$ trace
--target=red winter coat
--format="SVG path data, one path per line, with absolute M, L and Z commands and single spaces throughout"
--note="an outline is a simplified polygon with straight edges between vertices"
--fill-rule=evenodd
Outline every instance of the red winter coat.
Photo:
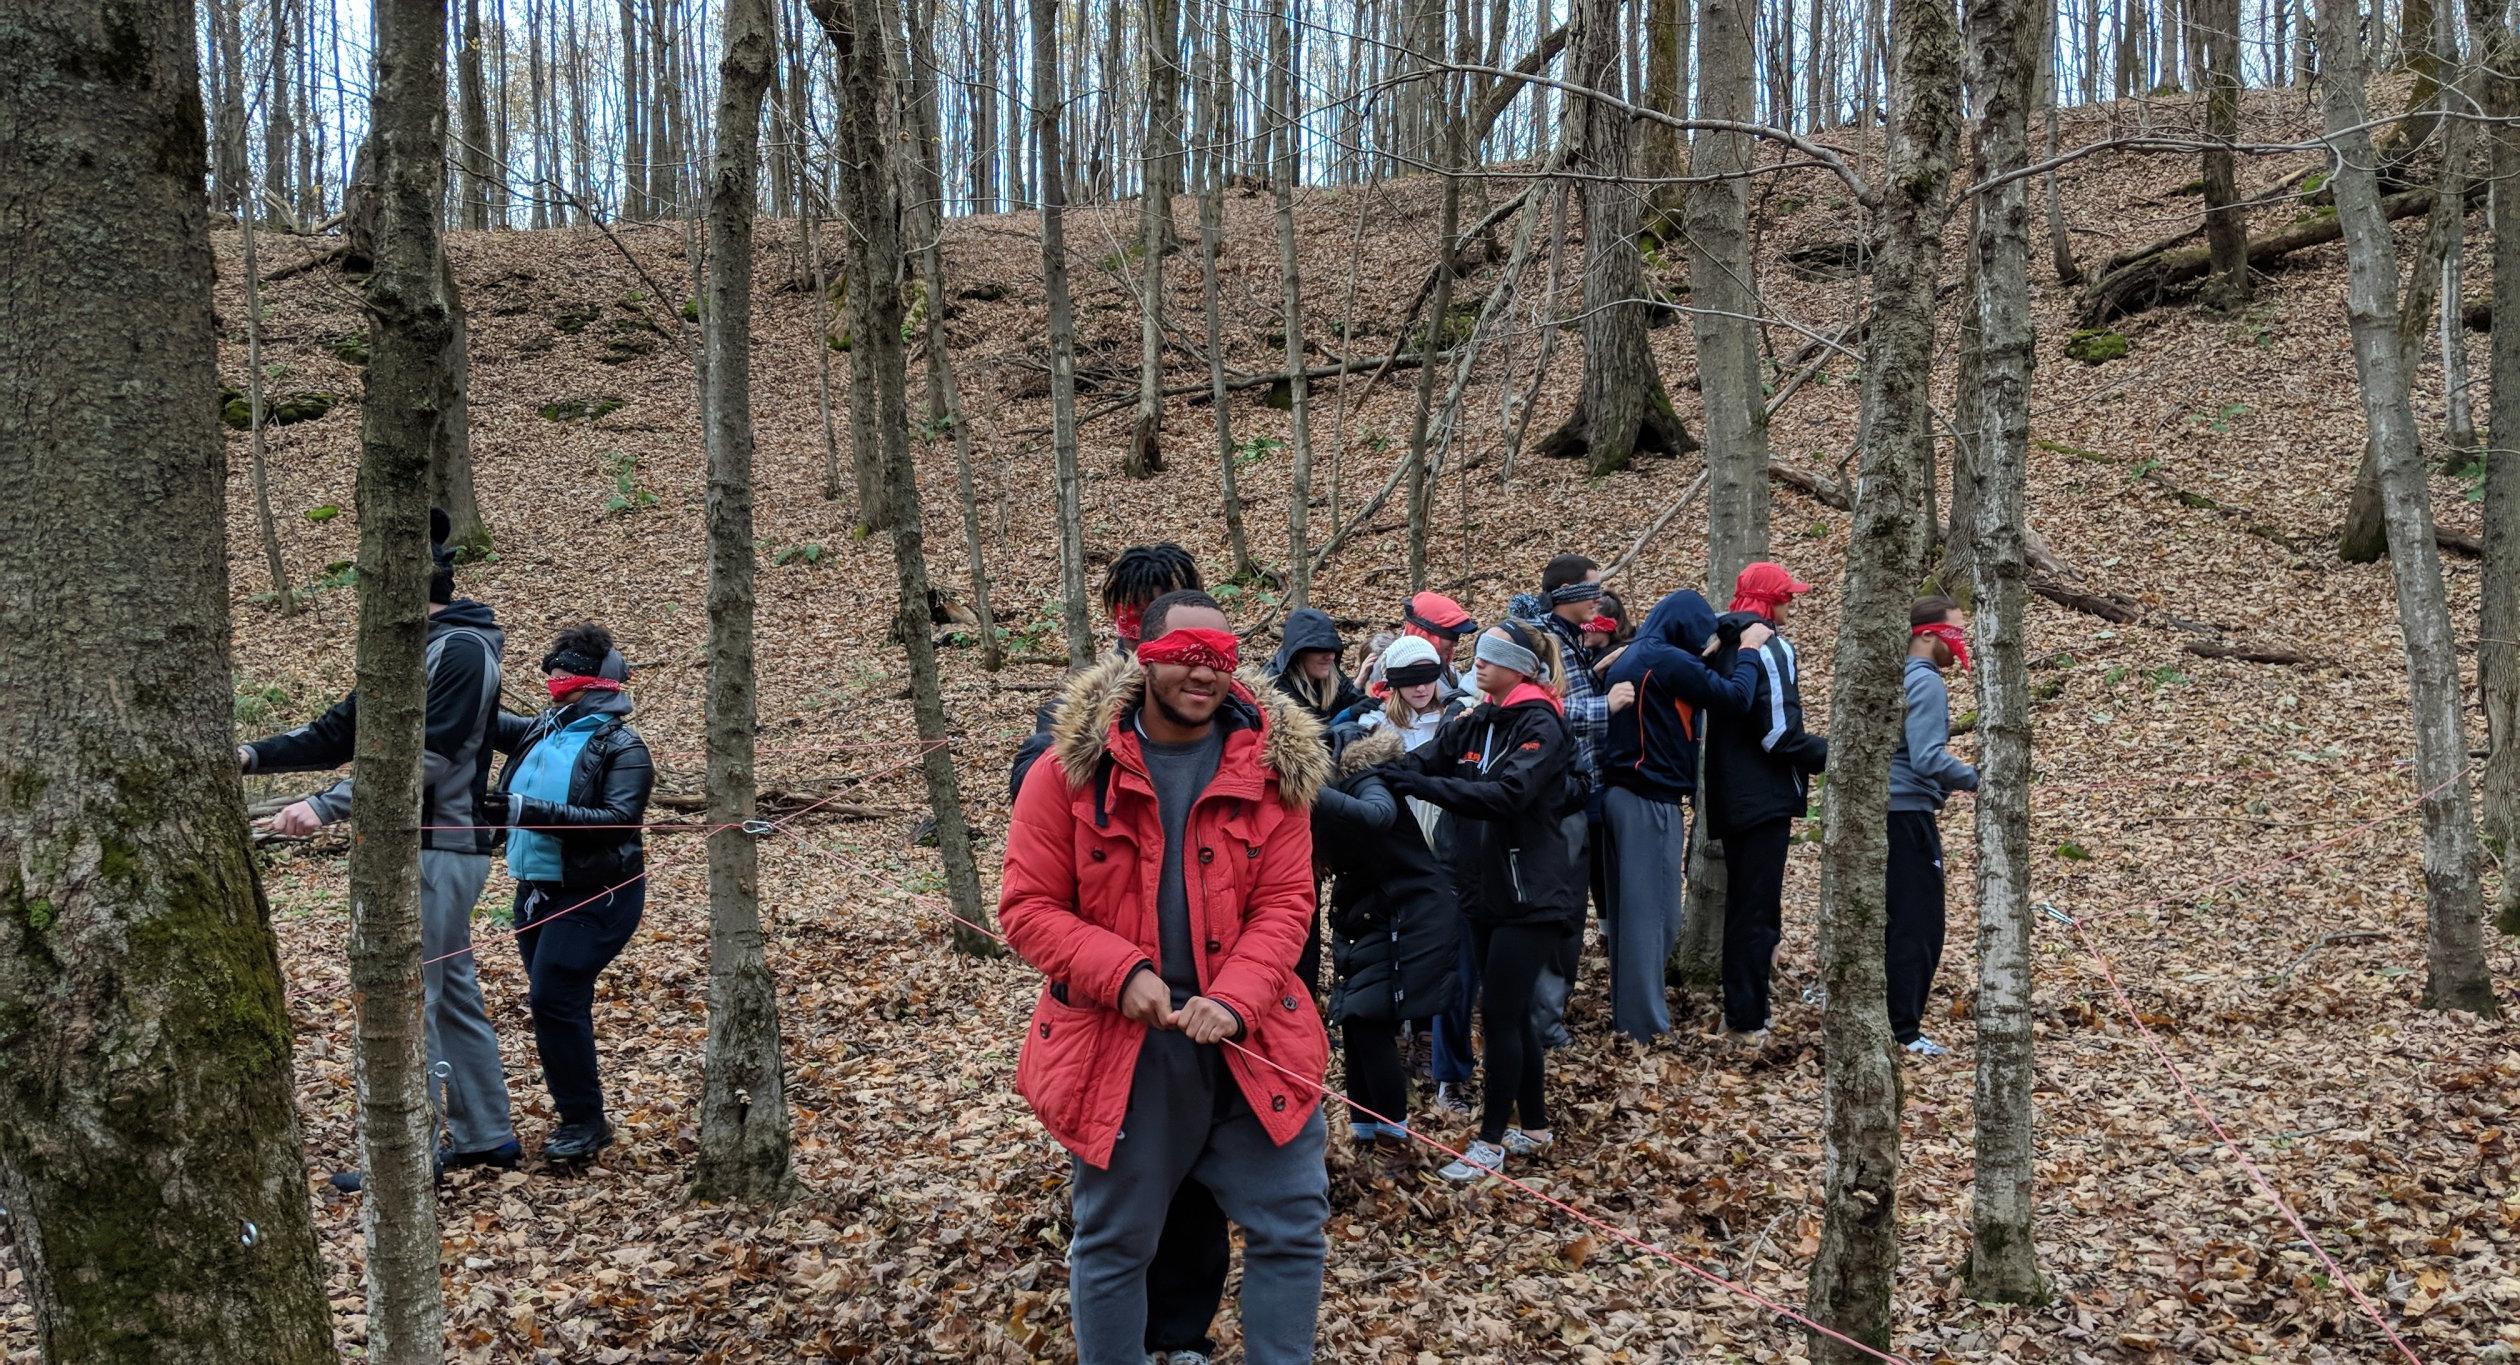
M 1164 833 L 1132 720 L 1144 687 L 1136 662 L 1118 658 L 1071 681 L 1053 727 L 1052 761 L 1032 764 L 1015 802 L 1005 858 L 999 923 L 1016 952 L 1048 976 L 1022 1047 L 1016 1085 L 1055 1140 L 1092 1165 L 1106 1168 L 1126 1112 L 1136 1061 L 1148 1027 L 1118 1013 L 1120 990 L 1139 963 L 1160 965 L 1157 902 Z M 1286 1069 L 1282 1071 L 1228 1047 L 1226 1065 L 1267 1132 L 1281 1145 L 1297 1134 L 1319 1102 L 1328 1049 L 1324 1026 L 1294 967 L 1310 936 L 1316 897 L 1308 807 L 1328 776 L 1330 764 L 1317 722 L 1263 684 L 1239 677 L 1217 719 L 1227 729 L 1217 773 L 1191 810 L 1185 868 L 1201 993 L 1232 1010 L 1245 1024 L 1240 1046 Z

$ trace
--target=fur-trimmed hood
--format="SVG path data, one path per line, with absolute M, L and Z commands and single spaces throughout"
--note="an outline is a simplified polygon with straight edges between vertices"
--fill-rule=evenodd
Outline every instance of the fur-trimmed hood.
M 1321 723 L 1272 686 L 1265 676 L 1246 669 L 1237 674 L 1217 718 L 1230 728 L 1257 728 L 1260 734 L 1260 760 L 1277 781 L 1282 798 L 1297 807 L 1308 809 L 1331 777 L 1332 764 Z M 1073 677 L 1065 688 L 1052 729 L 1051 750 L 1073 790 L 1092 782 L 1109 746 L 1112 730 L 1144 700 L 1144 672 L 1134 658 L 1115 656 Z
M 1339 751 L 1336 761 L 1338 778 L 1343 779 L 1402 756 L 1405 751 L 1403 738 L 1397 727 L 1386 724 L 1357 732 Z

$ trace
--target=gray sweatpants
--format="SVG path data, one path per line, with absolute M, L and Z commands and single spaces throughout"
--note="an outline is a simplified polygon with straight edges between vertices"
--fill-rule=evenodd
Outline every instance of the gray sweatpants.
M 1605 794 L 1604 827 L 1610 861 L 1603 912 L 1610 968 L 1613 1023 L 1620 1033 L 1646 1042 L 1672 1028 L 1664 972 L 1682 923 L 1688 831 L 1687 811 L 1681 805 L 1654 800 L 1627 789 L 1614 787 Z
M 1106 1170 L 1075 1160 L 1073 1187 L 1074 1236 L 1069 1248 L 1071 1299 L 1080 1365 L 1143 1365 L 1148 1274 L 1174 1193 L 1184 1178 L 1201 1182 L 1245 1238 L 1240 1303 L 1244 1358 L 1253 1365 L 1296 1365 L 1312 1361 L 1326 1250 L 1324 1229 L 1328 1213 L 1325 1118 L 1317 1111 L 1286 1146 L 1274 1145 L 1227 1070 L 1219 1046 L 1194 1044 L 1177 1032 L 1151 1031 L 1139 1056 L 1121 1136 Z
M 491 1150 L 514 1140 L 509 1098 L 494 1031 L 481 995 L 471 946 L 472 914 L 489 872 L 489 855 L 425 849 L 420 853 L 423 960 L 458 955 L 423 967 L 424 1015 L 432 1093 L 441 1106 L 449 1148 L 458 1153 Z

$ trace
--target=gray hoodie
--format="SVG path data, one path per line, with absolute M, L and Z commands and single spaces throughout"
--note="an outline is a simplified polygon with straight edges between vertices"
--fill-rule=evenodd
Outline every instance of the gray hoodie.
M 1894 812 L 1939 812 L 1952 791 L 1976 791 L 1980 777 L 1973 767 L 1948 753 L 1949 703 L 1947 686 L 1941 672 L 1930 661 L 1910 655 L 1904 662 L 1905 715 L 1902 740 L 1892 758 L 1889 809 Z

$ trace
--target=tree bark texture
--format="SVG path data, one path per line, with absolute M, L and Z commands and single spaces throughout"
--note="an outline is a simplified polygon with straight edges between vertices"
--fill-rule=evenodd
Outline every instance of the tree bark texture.
M 1981 783 L 1975 811 L 1979 984 L 1974 1016 L 1978 1041 L 1968 1290 L 1978 1300 L 2031 1303 L 2046 1297 L 2034 1240 L 2035 1133 L 2029 822 L 2032 732 L 2026 654 L 2026 466 L 2034 334 L 2029 302 L 2030 182 L 2016 178 L 1978 199 L 1973 243 L 1981 378 L 1973 449 L 1965 474 L 1955 469 L 1955 503 L 1967 501 L 1975 522 L 1970 531 Z M 2029 115 L 2046 37 L 2035 0 L 1973 0 L 1966 14 L 1978 175 L 1997 177 L 2029 164 Z
M 2202 155 L 2202 177 L 2206 233 L 2212 273 L 2205 294 L 2208 304 L 2226 310 L 2240 306 L 2251 294 L 2245 212 L 2237 207 L 2236 156 L 2230 145 L 2238 131 L 2238 112 L 2242 83 L 2239 0 L 2194 0 L 2198 7 L 2191 20 L 2203 29 L 2206 137 L 2217 144 Z
M 1231 577 L 1240 581 L 1257 573 L 1243 519 L 1228 391 L 1228 375 L 1222 344 L 1219 254 L 1225 176 L 1217 175 L 1203 190 L 1200 197 L 1200 216 L 1203 310 L 1205 320 L 1211 406 L 1218 458 L 1222 511 L 1233 568 Z M 1221 145 L 1226 122 L 1221 109 L 1210 124 L 1210 144 Z M 1225 99 L 1221 91 L 1217 103 L 1221 106 Z
M 2478 666 L 2489 744 L 2483 782 L 2484 830 L 2508 858 L 2520 843 L 2520 642 L 2520 542 L 2520 327 L 2503 327 L 2492 332 L 2484 510 L 2485 552 L 2480 611 Z M 2491 0 L 2470 0 L 2470 20 L 2482 37 L 2488 73 L 2483 84 L 2485 112 L 2505 120 L 2520 114 L 2520 79 L 2492 74 L 2520 71 L 2520 37 Z M 2492 299 L 2496 316 L 2520 319 L 2520 195 L 2506 192 L 2491 195 Z M 2479 130 L 2487 145 L 2491 181 L 2504 187 L 2520 183 L 2520 131 L 2506 122 Z M 2498 923 L 2503 932 L 2520 934 L 2520 878 L 2507 876 Z
M 1177 242 L 1170 201 L 1180 182 L 1181 105 L 1179 0 L 1144 0 L 1146 28 L 1143 44 L 1147 85 L 1141 200 L 1141 344 L 1139 401 L 1123 471 L 1131 478 L 1150 477 L 1163 469 L 1160 396 L 1164 339 L 1164 259 Z
M 1071 666 L 1083 666 L 1096 652 L 1087 606 L 1075 401 L 1074 312 L 1069 289 L 1064 227 L 1066 173 L 1063 134 L 1066 117 L 1060 69 L 1058 0 L 1030 0 L 1034 140 L 1038 159 L 1037 184 L 1041 214 L 1043 284 L 1049 315 L 1049 355 L 1056 511 L 1058 529 L 1063 633 Z
M 1636 188 L 1620 180 L 1630 174 L 1635 134 L 1630 116 L 1597 100 L 1579 99 L 1572 168 L 1589 176 L 1582 184 L 1585 237 L 1584 314 L 1581 326 L 1585 355 L 1577 408 L 1540 451 L 1558 457 L 1586 456 L 1593 474 L 1621 471 L 1640 453 L 1680 454 L 1695 449 L 1663 386 L 1646 338 L 1646 295 L 1637 240 L 1641 217 Z M 1573 40 L 1575 84 L 1612 94 L 1623 88 L 1618 0 L 1578 0 Z
M 378 8 L 372 165 L 376 200 L 373 265 L 364 290 L 371 331 L 357 493 L 360 521 L 356 663 L 360 716 L 354 751 L 351 980 L 358 1005 L 358 1078 L 371 1358 L 389 1362 L 435 1362 L 441 1357 L 443 1325 L 432 1165 L 436 1136 L 425 1088 L 418 866 L 428 551 L 429 474 L 448 418 L 445 364 L 456 333 L 438 224 L 445 163 L 444 0 L 383 0 Z
M 0 335 L 0 542 L 0 999 L 0 1184 L 37 1348 L 47 1361 L 306 1365 L 334 1359 L 330 1315 L 307 1196 L 282 977 L 234 783 L 223 438 L 211 400 L 217 386 L 205 174 L 206 134 L 191 4 L 169 0 L 0 8 L 0 287 L 12 319 Z
M 1820 960 L 1827 1001 L 1824 1023 L 1824 1217 L 1810 1288 L 1815 1315 L 1834 1329 L 1874 1347 L 1888 1347 L 1896 1269 L 1900 1083 L 1884 997 L 1884 890 L 1889 760 L 1900 738 L 1907 592 L 1921 570 L 1910 547 L 1934 444 L 1929 405 L 1935 298 L 1959 120 L 1960 52 L 1951 11 L 1930 0 L 1898 0 L 1891 6 L 1893 109 L 1879 213 L 1881 248 L 1873 276 L 1873 310 L 1863 370 L 1861 458 L 1832 686 L 1831 771 L 1825 802 Z M 1827 1365 L 1864 1359 L 1852 1347 L 1814 1335 L 1814 1359 Z
M 710 548 L 706 739 L 710 823 L 723 827 L 755 817 L 755 578 L 750 391 L 751 292 L 759 120 L 774 58 L 774 23 L 768 0 L 729 0 L 726 11 L 707 212 L 709 262 L 702 316 L 707 354 L 704 423 L 708 460 L 705 512 Z M 707 1035 L 694 1194 L 704 1200 L 774 1204 L 790 1194 L 791 1123 L 786 1096 L 777 993 L 766 953 L 754 836 L 739 828 L 720 828 L 709 836 L 710 939 Z
M 1309 419 L 1309 380 L 1304 371 L 1304 322 L 1293 210 L 1294 185 L 1300 170 L 1297 143 L 1300 132 L 1294 100 L 1294 65 L 1298 48 L 1290 0 L 1269 0 L 1271 54 L 1269 116 L 1274 148 L 1271 173 L 1281 292 L 1281 323 L 1290 397 L 1288 414 L 1291 472 L 1288 513 L 1290 554 L 1287 575 L 1287 608 L 1290 612 L 1307 606 L 1314 561 L 1309 547 L 1312 453 Z
M 2319 42 L 2329 78 L 2323 82 L 2324 114 L 2340 160 L 2333 182 L 2348 253 L 2348 311 L 2365 414 L 2385 504 L 2400 620 L 2406 645 L 2415 743 L 2415 781 L 2423 793 L 2424 867 L 2428 896 L 2426 1005 L 2492 1016 L 2499 1011 L 2483 955 L 2480 856 L 2464 770 L 2466 755 L 2455 652 L 2432 521 L 2427 476 L 2414 424 L 2408 363 L 2398 332 L 2398 269 L 2379 189 L 2366 117 L 2356 0 L 2319 0 Z

